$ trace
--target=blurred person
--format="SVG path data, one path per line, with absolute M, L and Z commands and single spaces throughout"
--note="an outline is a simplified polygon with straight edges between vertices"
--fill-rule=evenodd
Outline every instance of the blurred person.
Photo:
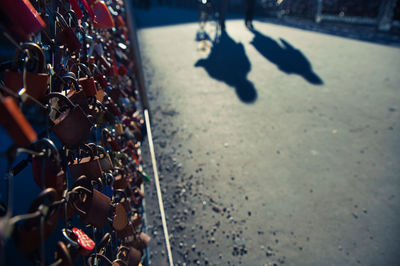
M 246 27 L 253 29 L 254 27 L 252 21 L 253 21 L 254 13 L 256 2 L 256 0 L 246 0 L 246 6 L 245 23 Z
M 226 16 L 229 6 L 229 0 L 216 0 L 217 12 L 218 10 L 219 18 L 219 23 L 222 31 L 225 31 L 225 20 Z

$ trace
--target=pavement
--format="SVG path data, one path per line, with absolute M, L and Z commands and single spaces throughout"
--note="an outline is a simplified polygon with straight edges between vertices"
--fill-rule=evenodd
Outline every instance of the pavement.
M 194 16 L 192 21 L 186 18 L 191 11 L 173 10 L 176 17 L 182 12 L 185 19 L 177 24 L 143 26 L 147 20 L 152 20 L 157 9 L 136 11 L 139 27 L 138 34 L 151 108 L 153 133 L 175 265 L 400 265 L 400 259 L 400 175 L 399 157 L 400 153 L 400 49 L 396 46 L 367 42 L 261 21 L 254 21 L 255 31 L 249 31 L 239 19 L 228 20 L 226 33 L 218 34 L 212 22 L 205 28 L 209 41 L 197 42 L 196 37 L 199 27 Z M 153 238 L 150 248 L 151 265 L 167 265 L 163 235 L 153 183 L 146 185 L 148 229 Z M 149 162 L 148 151 L 144 150 L 145 161 Z M 146 169 L 152 175 L 151 165 L 147 164 Z M 166 14 L 167 8 L 158 14 Z

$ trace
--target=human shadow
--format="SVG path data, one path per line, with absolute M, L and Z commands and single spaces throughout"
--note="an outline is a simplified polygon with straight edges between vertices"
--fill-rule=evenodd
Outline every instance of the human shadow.
M 289 74 L 296 74 L 302 76 L 306 80 L 312 84 L 317 85 L 322 85 L 323 81 L 313 70 L 311 64 L 304 54 L 299 50 L 295 48 L 289 43 L 283 39 L 279 39 L 282 45 L 273 39 L 265 35 L 254 29 L 250 31 L 254 34 L 253 41 L 252 39 L 251 43 L 259 53 L 263 55 L 269 61 L 274 64 L 283 72 Z
M 257 98 L 257 93 L 253 83 L 248 80 L 247 76 L 251 69 L 251 64 L 246 54 L 243 44 L 239 42 L 235 42 L 224 30 L 218 38 L 214 39 L 212 48 L 207 58 L 198 60 L 195 64 L 195 67 L 203 67 L 212 78 L 221 81 L 234 88 L 239 99 L 245 103 L 254 103 Z

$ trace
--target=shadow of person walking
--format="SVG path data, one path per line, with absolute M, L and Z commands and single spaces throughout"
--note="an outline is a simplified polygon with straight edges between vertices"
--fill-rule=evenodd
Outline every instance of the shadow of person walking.
M 259 53 L 263 55 L 266 59 L 273 63 L 282 71 L 288 74 L 297 74 L 301 76 L 306 80 L 312 84 L 317 85 L 322 85 L 323 83 L 322 79 L 313 71 L 311 63 L 309 61 L 301 51 L 295 48 L 289 43 L 283 39 L 280 39 L 281 44 L 269 37 L 262 34 L 258 31 L 254 29 L 250 31 L 255 35 L 251 43 Z
M 253 83 L 248 80 L 247 76 L 251 69 L 251 65 L 244 48 L 243 44 L 235 42 L 225 31 L 222 31 L 221 35 L 213 41 L 213 45 L 207 58 L 198 60 L 195 64 L 195 67 L 202 67 L 206 70 L 210 77 L 223 82 L 232 87 L 235 88 L 238 98 L 245 103 L 254 103 L 257 98 L 257 93 Z

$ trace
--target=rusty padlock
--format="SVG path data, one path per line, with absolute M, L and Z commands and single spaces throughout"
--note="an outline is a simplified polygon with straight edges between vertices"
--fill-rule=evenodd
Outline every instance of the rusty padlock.
M 127 266 L 137 266 L 140 264 L 142 255 L 142 252 L 133 247 L 131 247 L 121 246 L 118 251 L 117 255 L 117 259 L 125 262 Z
M 78 147 L 80 143 L 89 138 L 92 124 L 87 117 L 81 107 L 75 105 L 66 97 L 60 93 L 50 93 L 44 98 L 48 101 L 54 98 L 58 99 L 57 104 L 65 106 L 64 110 L 57 118 L 53 120 L 54 125 L 51 129 L 60 140 L 63 144 L 69 148 L 74 148 Z
M 127 188 L 128 184 L 127 179 L 126 181 L 125 175 L 121 174 L 117 175 L 114 178 L 113 188 L 116 190 L 120 189 L 124 189 Z
M 133 247 L 141 251 L 142 251 L 147 248 L 149 243 L 151 239 L 151 237 L 147 234 L 143 232 L 140 232 L 137 236 L 136 234 L 133 240 L 130 244 Z
M 125 209 L 122 203 L 117 203 L 115 206 L 115 210 L 112 224 L 113 228 L 117 231 L 122 231 L 127 225 L 128 227 L 128 217 Z
M 99 159 L 100 165 L 104 173 L 112 170 L 114 169 L 113 163 L 108 153 L 103 147 L 99 145 L 95 145 L 93 146 L 90 144 L 89 144 L 91 148 L 96 150 L 99 157 Z
M 115 195 L 114 199 L 117 199 L 118 203 L 122 204 L 126 212 L 126 213 L 130 213 L 132 210 L 129 199 L 126 194 L 124 189 L 114 189 L 114 193 Z
M 0 123 L 5 129 L 16 145 L 24 147 L 30 145 L 37 140 L 37 136 L 35 132 L 11 96 L 7 96 L 0 99 L 0 117 L 3 119 L 0 119 Z
M 91 190 L 80 186 L 73 188 L 72 192 L 79 192 L 78 200 L 72 202 L 75 209 L 82 217 L 82 221 L 95 227 L 100 229 L 104 228 L 108 219 L 111 205 L 111 199 L 102 193 L 95 189 Z
M 38 13 L 29 1 L 30 0 L 2 0 L 0 7 L 0 15 L 6 19 L 1 19 L 5 27 L 12 36 L 18 41 L 25 41 L 29 40 L 32 34 L 36 34 L 46 26 L 46 25 Z
M 66 95 L 74 104 L 79 105 L 86 114 L 89 114 L 90 112 L 88 99 L 84 91 L 80 87 L 75 75 L 73 72 L 68 72 L 64 74 L 62 78 L 64 82 L 67 86 L 65 89 L 66 91 Z M 74 89 L 70 89 L 68 90 L 68 85 L 72 84 Z
M 97 93 L 97 90 L 94 78 L 90 70 L 86 65 L 82 63 L 79 63 L 71 67 L 74 70 L 76 68 L 78 79 L 79 84 L 82 86 L 82 89 L 87 97 L 95 97 Z M 82 72 L 86 76 L 80 76 Z
M 65 174 L 61 167 L 60 158 L 58 151 L 53 142 L 49 139 L 40 139 L 36 144 L 36 150 L 45 152 L 44 156 L 32 155 L 32 165 L 33 177 L 35 182 L 39 187 L 43 189 L 48 188 L 54 188 L 58 195 L 58 199 L 62 197 L 63 193 L 67 187 Z
M 121 148 L 116 139 L 111 133 L 108 129 L 104 128 L 101 133 L 103 146 L 106 146 L 106 144 L 109 144 L 113 151 L 120 151 L 121 149 Z
M 127 226 L 122 230 L 120 231 L 116 231 L 116 237 L 120 239 L 125 239 L 129 237 L 133 237 L 135 233 L 134 227 L 130 221 Z
M 4 82 L 6 87 L 17 93 L 23 88 L 26 90 L 26 93 L 37 100 L 41 100 L 45 96 L 48 86 L 49 74 L 46 73 L 46 62 L 44 53 L 42 49 L 38 44 L 32 43 L 24 43 L 21 48 L 16 50 L 11 69 L 5 71 L 4 76 Z M 19 66 L 19 61 L 21 53 L 21 49 L 28 57 L 24 60 L 24 65 L 21 69 Z M 29 99 L 26 103 L 33 103 Z
M 41 192 L 31 205 L 29 209 L 29 213 L 38 213 L 38 216 L 27 220 L 22 226 L 14 231 L 14 239 L 18 248 L 22 254 L 26 255 L 30 254 L 38 248 L 42 242 L 42 235 L 43 237 L 43 241 L 47 239 L 50 236 L 57 226 L 59 209 L 58 210 L 58 206 L 51 206 L 56 201 L 57 197 L 57 192 L 52 188 L 47 188 Z M 45 221 L 44 222 L 43 226 L 41 226 L 41 220 Z M 43 228 L 43 232 L 41 232 L 41 228 Z M 43 219 L 42 219 L 42 215 L 44 215 Z
M 79 177 L 83 175 L 92 180 L 100 178 L 104 175 L 100 163 L 99 157 L 94 154 L 92 149 L 87 145 L 81 145 L 79 151 L 78 158 L 69 163 L 69 167 L 71 172 L 71 174 L 74 180 L 78 179 Z M 81 156 L 84 154 L 88 155 L 84 157 Z
M 63 45 L 67 48 L 70 53 L 75 53 L 79 51 L 82 47 L 82 44 L 75 34 L 73 30 L 67 23 L 63 17 L 60 13 L 56 12 L 56 19 L 58 27 L 57 35 L 56 37 L 57 43 Z

